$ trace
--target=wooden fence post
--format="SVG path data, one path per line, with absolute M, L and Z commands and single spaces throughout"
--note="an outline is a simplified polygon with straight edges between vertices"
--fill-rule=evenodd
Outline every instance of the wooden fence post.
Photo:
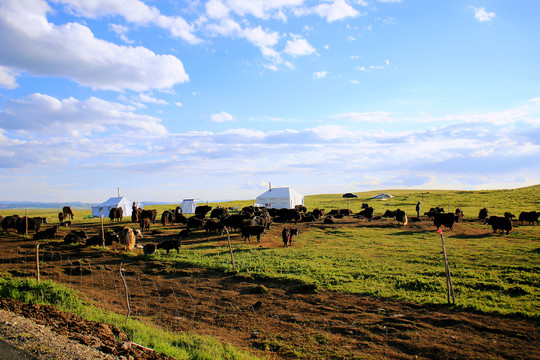
M 122 262 L 120 265 L 120 275 L 123 281 L 124 287 L 125 287 L 126 305 L 128 309 L 128 313 L 127 314 L 125 323 L 127 324 L 127 322 L 131 313 L 131 308 L 129 300 L 129 293 L 128 288 L 123 271 L 125 270 L 122 267 Z
M 103 215 L 100 214 L 101 231 L 102 243 L 102 247 L 105 247 L 105 241 L 104 232 L 103 219 Z
M 37 274 L 36 272 L 37 280 L 39 283 L 40 281 L 40 275 L 39 258 L 39 243 L 37 243 L 36 246 L 36 268 Z
M 230 239 L 230 235 L 228 230 L 227 227 L 224 227 L 225 230 L 227 234 L 228 245 L 230 252 L 232 265 L 233 267 L 233 271 L 236 271 L 235 262 L 232 248 Z
M 441 229 L 439 229 L 438 232 L 440 235 L 442 243 L 443 255 L 444 256 L 445 268 L 447 287 L 447 300 L 449 304 L 455 304 L 455 296 L 452 283 L 448 260 L 447 258 L 444 240 L 443 233 Z

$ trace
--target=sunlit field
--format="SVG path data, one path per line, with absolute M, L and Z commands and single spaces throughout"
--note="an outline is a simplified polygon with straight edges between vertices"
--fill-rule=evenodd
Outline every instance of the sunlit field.
M 394 220 L 380 220 L 369 223 L 363 220 L 346 219 L 331 226 L 319 223 L 304 225 L 292 248 L 282 248 L 275 233 L 264 235 L 261 244 L 245 244 L 233 232 L 232 245 L 237 272 L 246 276 L 266 276 L 297 281 L 311 286 L 315 289 L 328 289 L 343 292 L 404 300 L 419 303 L 443 304 L 447 302 L 445 271 L 442 252 L 441 237 L 425 216 L 422 222 L 399 227 Z M 540 290 L 540 225 L 522 225 L 514 218 L 514 230 L 508 235 L 493 233 L 490 227 L 477 220 L 479 209 L 485 207 L 494 215 L 502 216 L 506 210 L 518 216 L 521 211 L 540 210 L 540 186 L 519 189 L 495 191 L 425 191 L 385 190 L 396 197 L 382 201 L 368 199 L 380 192 L 358 193 L 359 199 L 345 200 L 338 194 L 306 196 L 305 202 L 308 209 L 324 208 L 328 211 L 335 208 L 351 208 L 356 214 L 364 202 L 375 208 L 375 215 L 382 215 L 386 209 L 403 209 L 411 216 L 415 216 L 414 206 L 421 200 L 422 213 L 431 207 L 440 206 L 452 212 L 458 207 L 464 210 L 465 221 L 455 225 L 454 230 L 442 228 L 458 307 L 505 314 L 519 313 L 528 316 L 538 316 Z M 231 257 L 225 236 L 206 237 L 202 229 L 190 237 L 202 240 L 185 243 L 179 254 L 159 252 L 151 257 L 169 262 L 172 267 L 189 264 L 232 272 Z M 100 219 L 89 219 L 90 210 L 76 210 L 77 220 L 95 225 Z M 253 201 L 209 204 L 215 206 L 243 206 L 253 204 Z M 31 210 L 29 215 L 54 217 L 54 212 L 47 210 Z M 156 225 L 165 234 L 176 234 L 180 228 L 167 228 Z M 173 206 L 154 207 L 160 212 Z M 15 212 L 2 210 L 3 215 Z M 129 226 L 129 219 L 125 219 L 125 224 Z M 274 227 L 284 226 L 276 223 Z

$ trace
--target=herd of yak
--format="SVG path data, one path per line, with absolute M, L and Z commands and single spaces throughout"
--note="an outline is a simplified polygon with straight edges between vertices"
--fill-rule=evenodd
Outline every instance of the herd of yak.
M 144 254 L 153 254 L 158 249 L 164 249 L 168 253 L 173 249 L 179 251 L 181 241 L 190 235 L 194 229 L 204 229 L 207 235 L 235 231 L 239 231 L 244 242 L 250 242 L 250 238 L 255 237 L 259 243 L 261 236 L 270 227 L 273 222 L 290 223 L 321 221 L 325 224 L 333 224 L 334 220 L 348 216 L 369 221 L 391 218 L 395 219 L 399 225 L 406 226 L 409 221 L 416 222 L 421 221 L 417 207 L 417 217 L 408 218 L 405 212 L 399 209 L 393 211 L 387 210 L 382 216 L 374 216 L 374 209 L 363 203 L 361 211 L 355 214 L 349 209 L 335 209 L 328 212 L 318 208 L 308 212 L 306 206 L 300 205 L 292 209 L 279 209 L 249 206 L 229 214 L 229 209 L 221 207 L 213 208 L 207 205 L 197 206 L 194 216 L 186 217 L 179 206 L 175 209 L 165 210 L 161 215 L 161 225 L 182 224 L 186 226 L 175 239 L 168 239 L 156 244 L 148 243 L 143 248 Z M 64 243 L 83 243 L 89 246 L 101 246 L 122 245 L 126 251 L 134 250 L 136 238 L 142 237 L 144 231 L 150 231 L 151 224 L 155 224 L 158 215 L 157 210 L 146 210 L 138 208 L 133 204 L 131 222 L 139 224 L 140 229 L 133 229 L 127 226 L 118 226 L 103 232 L 103 234 L 89 237 L 81 230 L 72 230 L 64 238 Z M 35 232 L 33 239 L 38 240 L 56 238 L 59 226 L 69 226 L 74 215 L 70 207 L 66 206 L 58 215 L 59 224 L 41 231 L 41 227 L 45 219 L 38 217 L 0 216 L 0 223 L 3 230 L 15 229 L 18 234 L 27 234 L 29 230 Z M 440 207 L 435 207 L 424 213 L 438 230 L 443 226 L 453 230 L 454 223 L 463 221 L 463 211 L 458 208 L 454 213 L 446 212 Z M 491 225 L 494 232 L 499 231 L 508 234 L 512 231 L 512 220 L 515 216 L 508 212 L 501 216 L 489 216 L 488 209 L 484 208 L 479 211 L 478 218 L 486 225 Z M 522 225 L 526 222 L 530 225 L 539 224 L 540 212 L 521 212 L 518 218 Z M 282 233 L 284 247 L 292 246 L 294 236 L 298 234 L 298 229 L 285 226 Z M 123 220 L 123 211 L 120 207 L 111 209 L 109 216 L 111 222 Z M 160 230 L 151 230 L 156 235 Z

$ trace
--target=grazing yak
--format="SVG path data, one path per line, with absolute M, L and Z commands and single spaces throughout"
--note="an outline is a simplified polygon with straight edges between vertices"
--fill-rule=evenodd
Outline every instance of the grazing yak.
M 7 216 L 3 218 L 0 224 L 5 233 L 6 232 L 11 228 L 15 229 L 17 220 L 20 217 L 17 215 L 13 215 L 11 216 Z
M 257 238 L 257 242 L 260 243 L 260 239 L 261 235 L 265 231 L 265 227 L 264 226 L 256 225 L 247 225 L 249 226 L 245 226 L 241 229 L 242 239 L 243 237 L 245 243 L 247 242 L 251 242 L 250 239 L 251 236 L 256 236 Z
M 479 220 L 484 220 L 488 218 L 488 216 L 489 212 L 487 208 L 482 208 L 479 212 L 479 217 L 478 215 Z
M 33 237 L 34 240 L 51 239 L 55 238 L 59 225 L 55 225 L 50 228 L 46 229 L 42 231 L 38 231 Z
M 147 217 L 143 218 L 142 218 L 139 223 L 140 225 L 140 229 L 141 231 L 150 230 L 151 219 Z
M 188 230 L 202 228 L 204 225 L 204 221 L 197 217 L 193 216 L 188 218 L 186 226 Z
M 205 215 L 212 210 L 212 207 L 207 205 L 200 205 L 196 207 L 195 212 L 195 217 L 200 218 L 198 219 L 203 219 L 207 216 Z
M 113 222 L 116 220 L 118 222 L 120 222 L 122 220 L 123 216 L 123 209 L 120 207 L 114 207 L 116 208 L 111 208 L 109 215 L 110 221 Z
M 317 221 L 317 218 L 312 213 L 308 212 L 302 217 L 301 222 L 313 222 Z
M 405 226 L 408 224 L 408 220 L 407 216 L 405 212 L 399 209 L 396 209 L 394 213 L 395 220 L 401 225 Z
M 368 206 L 358 213 L 359 216 L 365 219 L 369 222 L 371 222 L 373 218 L 374 208 Z
M 484 225 L 491 225 L 494 233 L 496 233 L 499 228 L 503 233 L 506 231 L 507 236 L 511 230 L 512 232 L 512 223 L 510 219 L 505 217 L 494 216 L 490 216 L 490 217 L 485 219 Z
M 169 210 L 165 210 L 162 214 L 161 218 L 161 222 L 163 226 L 167 226 L 174 221 L 175 216 L 174 215 L 173 211 Z
M 441 226 L 445 226 L 451 230 L 453 230 L 453 226 L 455 221 L 455 214 L 453 213 L 439 213 L 434 216 L 433 223 L 434 221 L 434 226 L 439 230 Z
M 68 219 L 68 216 L 72 221 L 74 218 L 74 214 L 72 210 L 69 206 L 64 206 L 62 210 L 63 216 L 64 214 L 64 219 Z
M 102 239 L 100 235 L 94 235 L 87 239 L 86 238 L 85 246 L 89 247 L 92 246 L 101 246 L 103 243 Z
M 440 207 L 433 207 L 435 208 L 430 208 L 429 211 L 424 213 L 424 215 L 428 217 L 429 220 L 434 219 L 434 218 L 437 214 L 444 213 L 444 209 Z
M 135 245 L 136 237 L 143 237 L 140 231 L 141 230 L 135 229 L 135 230 L 129 227 L 124 227 L 119 231 L 118 235 L 120 242 L 119 240 L 120 245 L 123 245 L 126 252 L 131 251 L 134 249 Z
M 524 222 L 528 222 L 529 225 L 534 225 L 534 223 L 539 224 L 539 220 L 540 212 L 532 211 L 530 212 L 521 212 L 518 218 L 518 219 L 523 226 Z
M 313 210 L 312 213 L 319 222 L 325 215 L 325 209 L 321 209 L 317 208 Z
M 293 236 L 298 235 L 298 229 L 294 228 L 284 227 L 284 229 L 282 231 L 282 238 L 284 245 L 284 247 L 292 246 L 293 242 Z
M 85 245 L 88 246 L 110 246 L 114 243 L 119 244 L 120 240 L 118 236 L 115 232 L 108 231 L 104 233 L 105 237 L 105 242 L 103 242 L 101 235 L 96 235 L 91 237 L 87 239 Z
M 296 225 L 300 220 L 301 222 L 302 216 L 301 212 L 295 209 L 280 208 L 282 209 L 278 209 L 276 216 L 279 220 L 285 223 L 289 221 L 294 221 Z
M 307 211 L 307 207 L 303 205 L 295 205 L 295 209 L 299 211 L 300 212 L 306 213 Z
M 18 217 L 15 224 L 15 228 L 18 234 L 24 234 L 26 233 L 26 229 L 29 231 L 35 231 L 36 233 L 40 231 L 41 226 L 44 220 L 40 217 L 26 218 L 28 217 Z
M 153 255 L 156 251 L 157 247 L 156 244 L 152 243 L 148 243 L 143 246 L 143 253 L 146 255 Z
M 161 242 L 156 245 L 156 249 L 164 249 L 166 250 L 166 254 L 168 255 L 170 250 L 175 249 L 177 250 L 177 254 L 179 254 L 179 250 L 181 245 L 179 239 L 169 239 Z
M 462 209 L 458 208 L 457 208 L 455 212 L 455 221 L 458 222 L 463 222 L 463 217 L 464 215 Z
M 157 215 L 157 210 L 153 209 L 151 210 L 142 210 L 141 214 L 140 215 L 139 220 L 145 218 L 149 218 L 153 225 L 155 222 Z
M 104 233 L 105 237 L 105 244 L 106 246 L 110 246 L 114 243 L 118 244 L 120 241 L 118 234 L 114 232 L 108 231 Z
M 209 218 L 204 224 L 204 228 L 206 232 L 206 237 L 210 234 L 214 234 L 220 232 L 221 234 L 223 230 L 223 226 L 219 218 Z
M 324 224 L 334 224 L 334 221 L 331 216 L 327 216 L 323 221 Z
M 187 222 L 188 218 L 184 215 L 181 213 L 177 213 L 179 212 L 175 213 L 175 216 L 173 220 L 173 223 L 187 224 Z
M 236 230 L 240 230 L 242 228 L 244 220 L 249 218 L 249 215 L 244 213 L 240 213 L 242 214 L 233 214 L 221 220 L 224 227 L 227 227 L 228 230 L 231 231 L 234 229 Z
M 71 230 L 63 239 L 64 243 L 66 244 L 79 243 L 83 243 L 88 237 L 85 231 L 81 230 Z
M 180 231 L 179 236 L 182 239 L 184 239 L 188 237 L 190 233 L 190 231 L 186 229 L 184 229 Z
M 504 215 L 504 217 L 511 219 L 515 217 L 515 215 L 509 212 L 505 212 Z
M 227 217 L 228 215 L 228 211 L 226 208 L 222 207 L 218 207 L 214 209 L 213 209 L 210 214 L 210 218 L 217 218 L 221 220 L 222 219 Z
M 352 215 L 352 210 L 348 209 L 332 209 L 328 214 L 328 215 L 335 216 L 337 215 L 348 216 Z

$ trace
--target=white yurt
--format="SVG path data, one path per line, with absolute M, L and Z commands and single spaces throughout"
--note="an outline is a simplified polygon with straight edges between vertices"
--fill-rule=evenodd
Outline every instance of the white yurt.
M 122 196 L 120 197 L 113 197 L 100 204 L 92 206 L 92 217 L 98 217 L 102 216 L 104 217 L 108 217 L 111 209 L 117 207 L 121 207 L 123 210 L 123 217 L 130 217 L 132 214 L 132 209 L 133 201 L 128 199 Z M 136 203 L 138 208 L 143 208 L 142 204 Z
M 194 214 L 196 209 L 197 205 L 194 199 L 184 199 L 181 204 L 180 206 L 183 214 Z
M 279 188 L 271 188 L 256 198 L 256 206 L 264 206 L 268 208 L 274 208 L 278 209 L 282 208 L 293 209 L 297 205 L 304 205 L 304 196 L 295 190 L 289 187 L 283 187 Z
M 389 199 L 394 197 L 391 194 L 387 193 L 382 193 L 370 198 L 373 199 L 383 200 L 387 200 Z

